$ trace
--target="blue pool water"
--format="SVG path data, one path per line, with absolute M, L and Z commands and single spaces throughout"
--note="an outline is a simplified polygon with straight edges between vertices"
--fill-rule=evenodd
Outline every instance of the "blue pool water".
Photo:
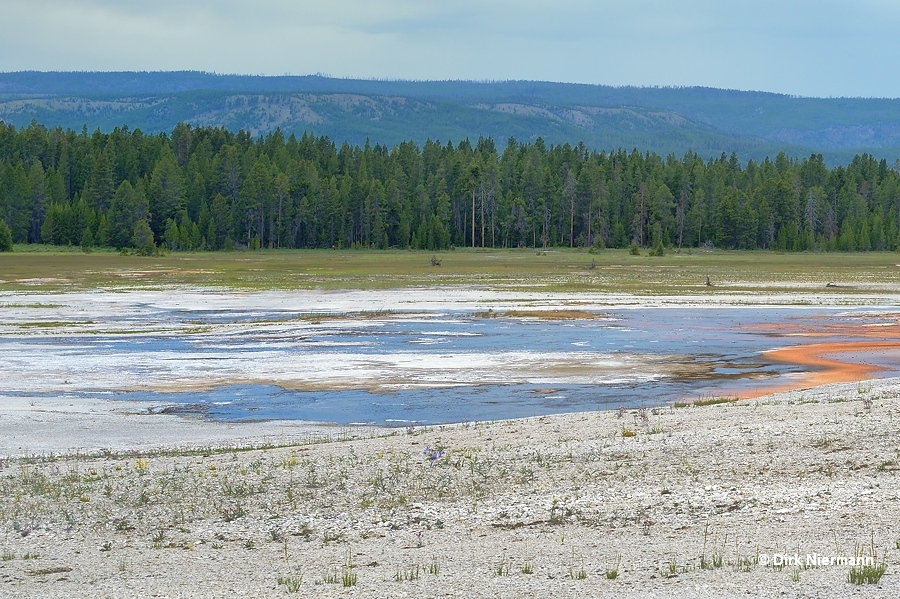
M 346 424 L 399 425 L 487 420 L 619 407 L 656 406 L 679 400 L 772 386 L 798 368 L 768 361 L 761 352 L 780 346 L 834 340 L 826 335 L 814 338 L 782 337 L 782 333 L 797 327 L 808 329 L 829 324 L 853 323 L 865 313 L 860 310 L 796 308 L 726 308 L 607 309 L 599 319 L 570 321 L 474 317 L 471 313 L 447 312 L 365 321 L 342 321 L 332 326 L 281 328 L 273 325 L 297 315 L 282 311 L 262 312 L 173 310 L 143 313 L 108 324 L 124 325 L 144 319 L 173 324 L 219 325 L 242 324 L 238 332 L 183 335 L 161 334 L 134 335 L 114 334 L 19 337 L 14 342 L 30 344 L 38 351 L 115 357 L 125 376 L 151 375 L 156 367 L 152 359 L 184 361 L 196 360 L 196 369 L 210 367 L 216 359 L 271 360 L 273 355 L 285 360 L 313 355 L 331 362 L 338 373 L 347 356 L 400 354 L 426 366 L 444 357 L 508 352 L 555 353 L 590 361 L 591 355 L 642 356 L 665 366 L 656 376 L 608 376 L 608 380 L 590 384 L 558 380 L 548 385 L 515 380 L 506 384 L 469 382 L 454 385 L 408 388 L 387 392 L 371 392 L 367 383 L 334 390 L 296 391 L 269 384 L 223 384 L 204 391 L 166 392 L 93 389 L 86 384 L 67 392 L 65 396 L 147 401 L 149 411 L 189 414 L 226 421 L 289 419 Z M 883 355 L 885 374 L 896 374 L 900 369 L 893 356 Z M 0 337 L 0 350 L 13 339 Z M 21 396 L 47 394 L 23 390 Z

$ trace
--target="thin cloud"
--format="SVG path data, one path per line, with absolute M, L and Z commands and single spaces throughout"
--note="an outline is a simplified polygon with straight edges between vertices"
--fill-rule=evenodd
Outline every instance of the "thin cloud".
M 232 73 L 275 74 L 325 72 L 337 76 L 431 79 L 536 79 L 620 85 L 695 85 L 764 90 L 805 95 L 900 96 L 900 81 L 884 76 L 883 64 L 899 52 L 900 42 L 894 32 L 900 21 L 900 3 L 883 0 L 808 0 L 731 3 L 718 0 L 686 0 L 680 3 L 660 0 L 479 0 L 347 0 L 336 2 L 301 0 L 154 0 L 7 0 L 4 7 L 5 32 L 0 41 L 0 70 L 160 70 L 193 69 Z

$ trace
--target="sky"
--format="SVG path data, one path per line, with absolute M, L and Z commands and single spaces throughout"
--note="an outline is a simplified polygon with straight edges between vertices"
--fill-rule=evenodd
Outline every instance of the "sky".
M 323 74 L 337 77 L 391 79 L 538 80 L 611 85 L 662 86 L 702 86 L 823 97 L 900 97 L 900 79 L 892 69 L 900 53 L 900 1 L 888 0 L 550 0 L 2 0 L 3 33 L 0 37 L 0 71 L 41 70 L 84 71 L 134 71 L 197 70 L 220 73 L 283 75 Z

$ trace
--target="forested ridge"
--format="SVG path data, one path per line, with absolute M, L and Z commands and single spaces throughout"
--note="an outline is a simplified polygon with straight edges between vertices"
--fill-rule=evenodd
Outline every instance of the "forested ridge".
M 247 132 L 180 124 L 169 134 L 148 135 L 122 126 L 109 133 L 50 129 L 35 123 L 28 127 L 0 126 L 0 216 L 13 242 L 151 249 L 158 245 L 172 251 L 246 248 L 407 248 L 437 250 L 457 246 L 493 247 L 680 247 L 715 246 L 719 248 L 842 251 L 897 250 L 900 246 L 900 175 L 895 167 L 864 153 L 846 165 L 829 169 L 819 154 L 798 161 L 781 153 L 772 160 L 741 162 L 736 154 L 705 160 L 690 152 L 680 157 L 630 151 L 597 152 L 580 145 L 547 145 L 541 140 L 525 144 L 509 139 L 501 148 L 490 138 L 452 143 L 338 145 L 323 135 L 285 136 L 279 131 L 255 138 Z
M 80 130 L 83 125 L 109 133 L 124 123 L 147 134 L 170 133 L 178 123 L 249 131 L 254 138 L 280 129 L 285 137 L 307 133 L 363 146 L 367 138 L 391 148 L 409 139 L 422 147 L 428 139 L 454 142 L 491 137 L 501 146 L 511 135 L 525 143 L 535 143 L 539 136 L 548 146 L 583 141 L 588 150 L 607 151 L 622 148 L 681 156 L 689 149 L 706 160 L 735 150 L 744 162 L 751 158 L 759 162 L 782 151 L 795 158 L 821 153 L 827 166 L 847 165 L 855 155 L 864 153 L 893 162 L 900 154 L 900 98 L 807 98 L 773 93 L 694 87 L 627 87 L 536 81 L 421 81 L 345 79 L 322 76 L 270 76 L 224 75 L 200 72 L 21 72 L 0 73 L 0 121 L 26 128 L 34 121 L 49 127 Z

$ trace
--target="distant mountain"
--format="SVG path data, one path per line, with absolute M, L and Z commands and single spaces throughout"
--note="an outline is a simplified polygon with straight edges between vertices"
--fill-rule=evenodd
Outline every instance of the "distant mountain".
M 679 156 L 690 150 L 707 157 L 734 152 L 743 160 L 775 155 L 781 151 L 798 158 L 821 152 L 830 164 L 847 163 L 855 154 L 868 153 L 893 163 L 900 155 L 900 99 L 804 98 L 777 94 L 701 88 L 635 88 L 542 82 L 400 81 L 336 79 L 319 76 L 270 77 L 183 72 L 0 72 L 0 120 L 23 128 L 35 120 L 45 126 L 108 131 L 123 125 L 150 133 L 171 130 L 179 122 L 247 130 L 256 136 L 279 128 L 287 134 L 309 132 L 330 137 L 338 143 L 362 144 L 366 139 L 389 146 L 409 139 L 421 144 L 427 139 L 456 142 L 464 138 L 493 137 L 501 146 L 509 136 L 528 143 L 540 137 L 548 144 L 579 144 L 598 150 L 634 149 Z

